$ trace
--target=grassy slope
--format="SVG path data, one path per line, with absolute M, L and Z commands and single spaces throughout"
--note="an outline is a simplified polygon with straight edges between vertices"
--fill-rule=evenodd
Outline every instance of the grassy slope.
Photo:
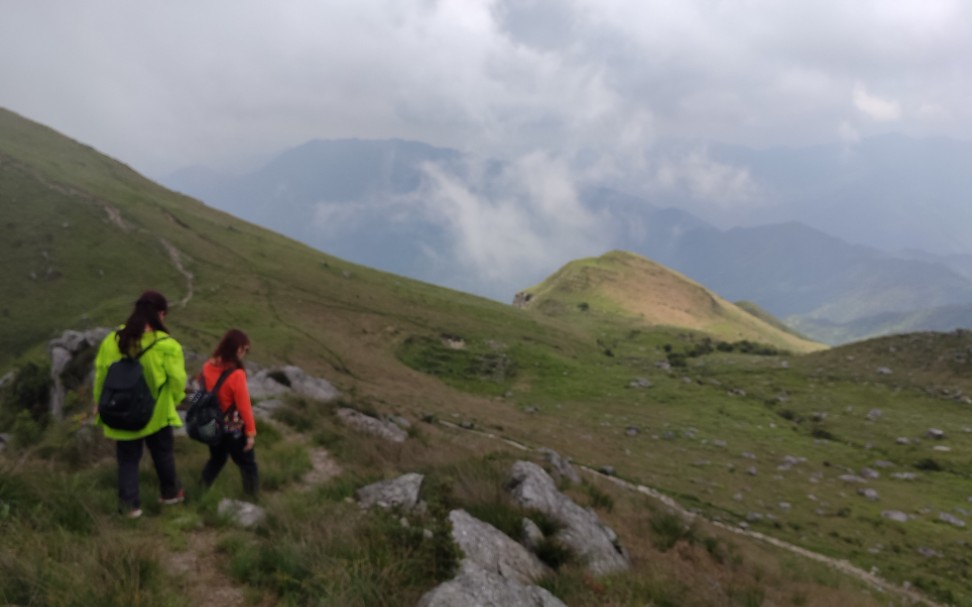
M 162 189 L 129 170 L 47 130 L 0 111 L 0 203 L 21 244 L 3 238 L 4 277 L 0 323 L 1 367 L 22 355 L 38 355 L 46 339 L 64 329 L 120 322 L 138 290 L 153 285 L 177 300 L 185 294 L 186 282 L 170 263 L 159 236 L 180 250 L 193 277 L 195 294 L 187 306 L 171 311 L 170 328 L 191 349 L 208 350 L 224 327 L 236 324 L 252 333 L 258 363 L 295 363 L 334 382 L 359 406 L 416 417 L 425 413 L 465 420 L 536 446 L 549 446 L 592 466 L 611 465 L 624 477 L 659 488 L 708 514 L 733 523 L 747 520 L 756 529 L 881 572 L 892 580 L 908 581 L 937 596 L 968 600 L 972 593 L 963 581 L 966 559 L 961 544 L 967 532 L 937 521 L 938 512 L 960 513 L 972 489 L 966 470 L 972 435 L 963 432 L 967 408 L 925 389 L 932 376 L 876 375 L 863 364 L 856 374 L 843 372 L 843 349 L 799 357 L 760 357 L 721 353 L 689 360 L 689 367 L 669 373 L 657 368 L 667 348 L 690 348 L 698 336 L 681 328 L 651 327 L 632 315 L 550 317 L 359 267 L 310 249 Z M 895 466 L 869 485 L 879 489 L 882 501 L 871 504 L 836 477 L 881 459 Z M 925 441 L 899 449 L 896 436 L 921 437 L 931 425 L 947 429 L 950 452 L 937 452 Z M 791 572 L 776 581 L 783 589 L 777 604 L 827 604 L 785 589 L 799 576 Z M 384 474 L 409 471 L 410 459 L 394 453 L 377 465 Z M 603 512 L 611 524 L 630 530 L 633 544 L 644 520 Z M 429 430 L 428 445 L 451 441 L 481 452 L 494 448 Z M 916 518 L 903 526 L 880 517 L 884 509 L 902 509 Z M 115 207 L 132 229 L 126 232 L 108 219 L 105 204 Z M 913 464 L 931 457 L 945 469 L 935 472 L 916 470 Z M 443 333 L 464 338 L 465 349 L 451 349 L 439 339 Z M 890 479 L 891 471 L 917 471 L 920 479 L 910 482 Z M 572 604 L 601 604 L 595 596 L 578 592 Z M 808 461 L 780 470 L 786 455 L 805 457 Z M 628 388 L 632 378 L 650 378 L 651 389 Z M 585 299 L 595 312 L 615 299 Z M 870 423 L 864 416 L 872 408 L 882 408 L 882 419 Z M 919 548 L 931 548 L 944 556 L 932 560 L 920 555 Z M 50 259 L 57 272 L 42 280 L 39 273 Z M 863 594 L 840 604 L 870 604 Z M 949 367 L 935 382 L 945 382 L 957 372 Z M 925 349 L 936 351 L 934 335 Z
M 552 314 L 580 314 L 579 306 L 586 304 L 586 311 L 601 316 L 619 316 L 641 320 L 644 324 L 690 328 L 705 332 L 727 341 L 749 340 L 768 344 L 794 352 L 808 352 L 825 347 L 800 337 L 761 317 L 726 301 L 685 277 L 633 253 L 613 251 L 600 257 L 579 260 L 569 263 L 539 285 L 524 291 L 532 297 L 527 306 Z

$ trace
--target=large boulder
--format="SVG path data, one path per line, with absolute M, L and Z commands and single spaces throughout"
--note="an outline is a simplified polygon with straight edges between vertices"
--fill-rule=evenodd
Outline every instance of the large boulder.
M 594 511 L 580 507 L 557 489 L 554 480 L 537 464 L 520 460 L 513 465 L 510 475 L 510 491 L 515 501 L 525 508 L 541 512 L 562 526 L 552 537 L 578 557 L 593 574 L 600 575 L 628 569 L 630 562 L 614 531 L 602 523 Z
M 92 350 L 89 356 L 93 362 L 93 348 L 97 348 L 106 336 L 112 331 L 108 328 L 103 327 L 81 332 L 70 330 L 66 331 L 59 337 L 52 340 L 48 343 L 48 349 L 51 359 L 51 387 L 49 399 L 49 409 L 54 419 L 62 419 L 66 390 L 63 379 L 65 372 L 74 360 L 82 354 Z M 85 363 L 85 359 L 79 359 L 79 364 Z
M 504 578 L 525 583 L 532 583 L 549 572 L 548 568 L 532 553 L 491 525 L 475 518 L 462 510 L 454 510 L 448 515 L 452 526 L 452 536 L 467 558 L 486 570 L 498 574 Z
M 581 484 L 581 477 L 571 464 L 569 459 L 563 457 L 553 449 L 545 448 L 538 450 L 544 455 L 554 474 L 559 479 L 572 484 Z
M 425 594 L 417 603 L 417 607 L 564 607 L 567 606 L 548 591 L 538 586 L 525 584 L 484 569 L 472 561 L 467 559 L 460 564 L 460 573 L 454 578 L 442 584 Z
M 424 479 L 423 475 L 416 473 L 409 473 L 397 478 L 372 484 L 357 490 L 355 494 L 356 500 L 363 509 L 369 509 L 376 506 L 385 509 L 396 509 L 406 512 L 413 510 L 419 504 L 419 495 L 422 483 Z

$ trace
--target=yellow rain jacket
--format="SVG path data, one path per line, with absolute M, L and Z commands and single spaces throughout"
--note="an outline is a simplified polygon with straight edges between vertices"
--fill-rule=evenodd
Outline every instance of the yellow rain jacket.
M 141 349 L 143 350 L 156 341 L 158 342 L 139 359 L 142 366 L 146 382 L 152 393 L 158 395 L 152 417 L 145 427 L 136 431 L 121 430 L 107 427 L 96 417 L 96 422 L 102 426 L 105 437 L 116 440 L 133 440 L 153 434 L 166 426 L 181 427 L 182 422 L 176 411 L 176 407 L 184 400 L 187 377 L 183 352 L 181 345 L 164 331 L 146 331 L 141 338 Z M 100 345 L 95 361 L 94 402 L 99 402 L 108 368 L 114 362 L 121 359 L 122 355 L 117 343 L 117 330 L 107 336 Z

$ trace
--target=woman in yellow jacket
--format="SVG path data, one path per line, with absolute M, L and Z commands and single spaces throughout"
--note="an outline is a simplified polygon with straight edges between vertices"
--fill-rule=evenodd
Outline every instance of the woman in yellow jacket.
M 152 416 L 146 426 L 138 430 L 122 430 L 108 427 L 98 418 L 106 437 L 116 441 L 116 457 L 118 464 L 118 494 L 120 511 L 133 519 L 142 515 L 139 493 L 139 464 L 145 444 L 150 452 L 160 484 L 160 504 L 176 504 L 184 501 L 185 494 L 176 474 L 173 446 L 173 429 L 183 426 L 175 408 L 184 398 L 187 377 L 182 346 L 168 332 L 163 323 L 167 313 L 167 301 L 163 295 L 155 291 L 145 291 L 135 303 L 134 310 L 122 328 L 109 334 L 100 345 L 95 362 L 94 401 L 99 402 L 109 366 L 123 357 L 123 352 L 133 355 L 145 351 L 139 359 L 146 382 L 152 394 L 157 396 Z

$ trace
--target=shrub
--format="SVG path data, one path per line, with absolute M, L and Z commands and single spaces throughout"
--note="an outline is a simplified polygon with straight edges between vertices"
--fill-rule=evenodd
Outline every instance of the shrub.
M 51 386 L 50 371 L 48 365 L 40 365 L 30 362 L 19 369 L 11 383 L 4 393 L 3 398 L 5 405 L 7 421 L 17 418 L 21 411 L 28 411 L 32 419 L 43 426 L 49 417 L 48 404 Z
M 653 534 L 654 544 L 663 552 L 669 550 L 679 541 L 684 539 L 691 541 L 694 537 L 694 532 L 690 526 L 686 525 L 684 520 L 678 514 L 670 513 L 658 514 L 651 519 L 651 527 Z

